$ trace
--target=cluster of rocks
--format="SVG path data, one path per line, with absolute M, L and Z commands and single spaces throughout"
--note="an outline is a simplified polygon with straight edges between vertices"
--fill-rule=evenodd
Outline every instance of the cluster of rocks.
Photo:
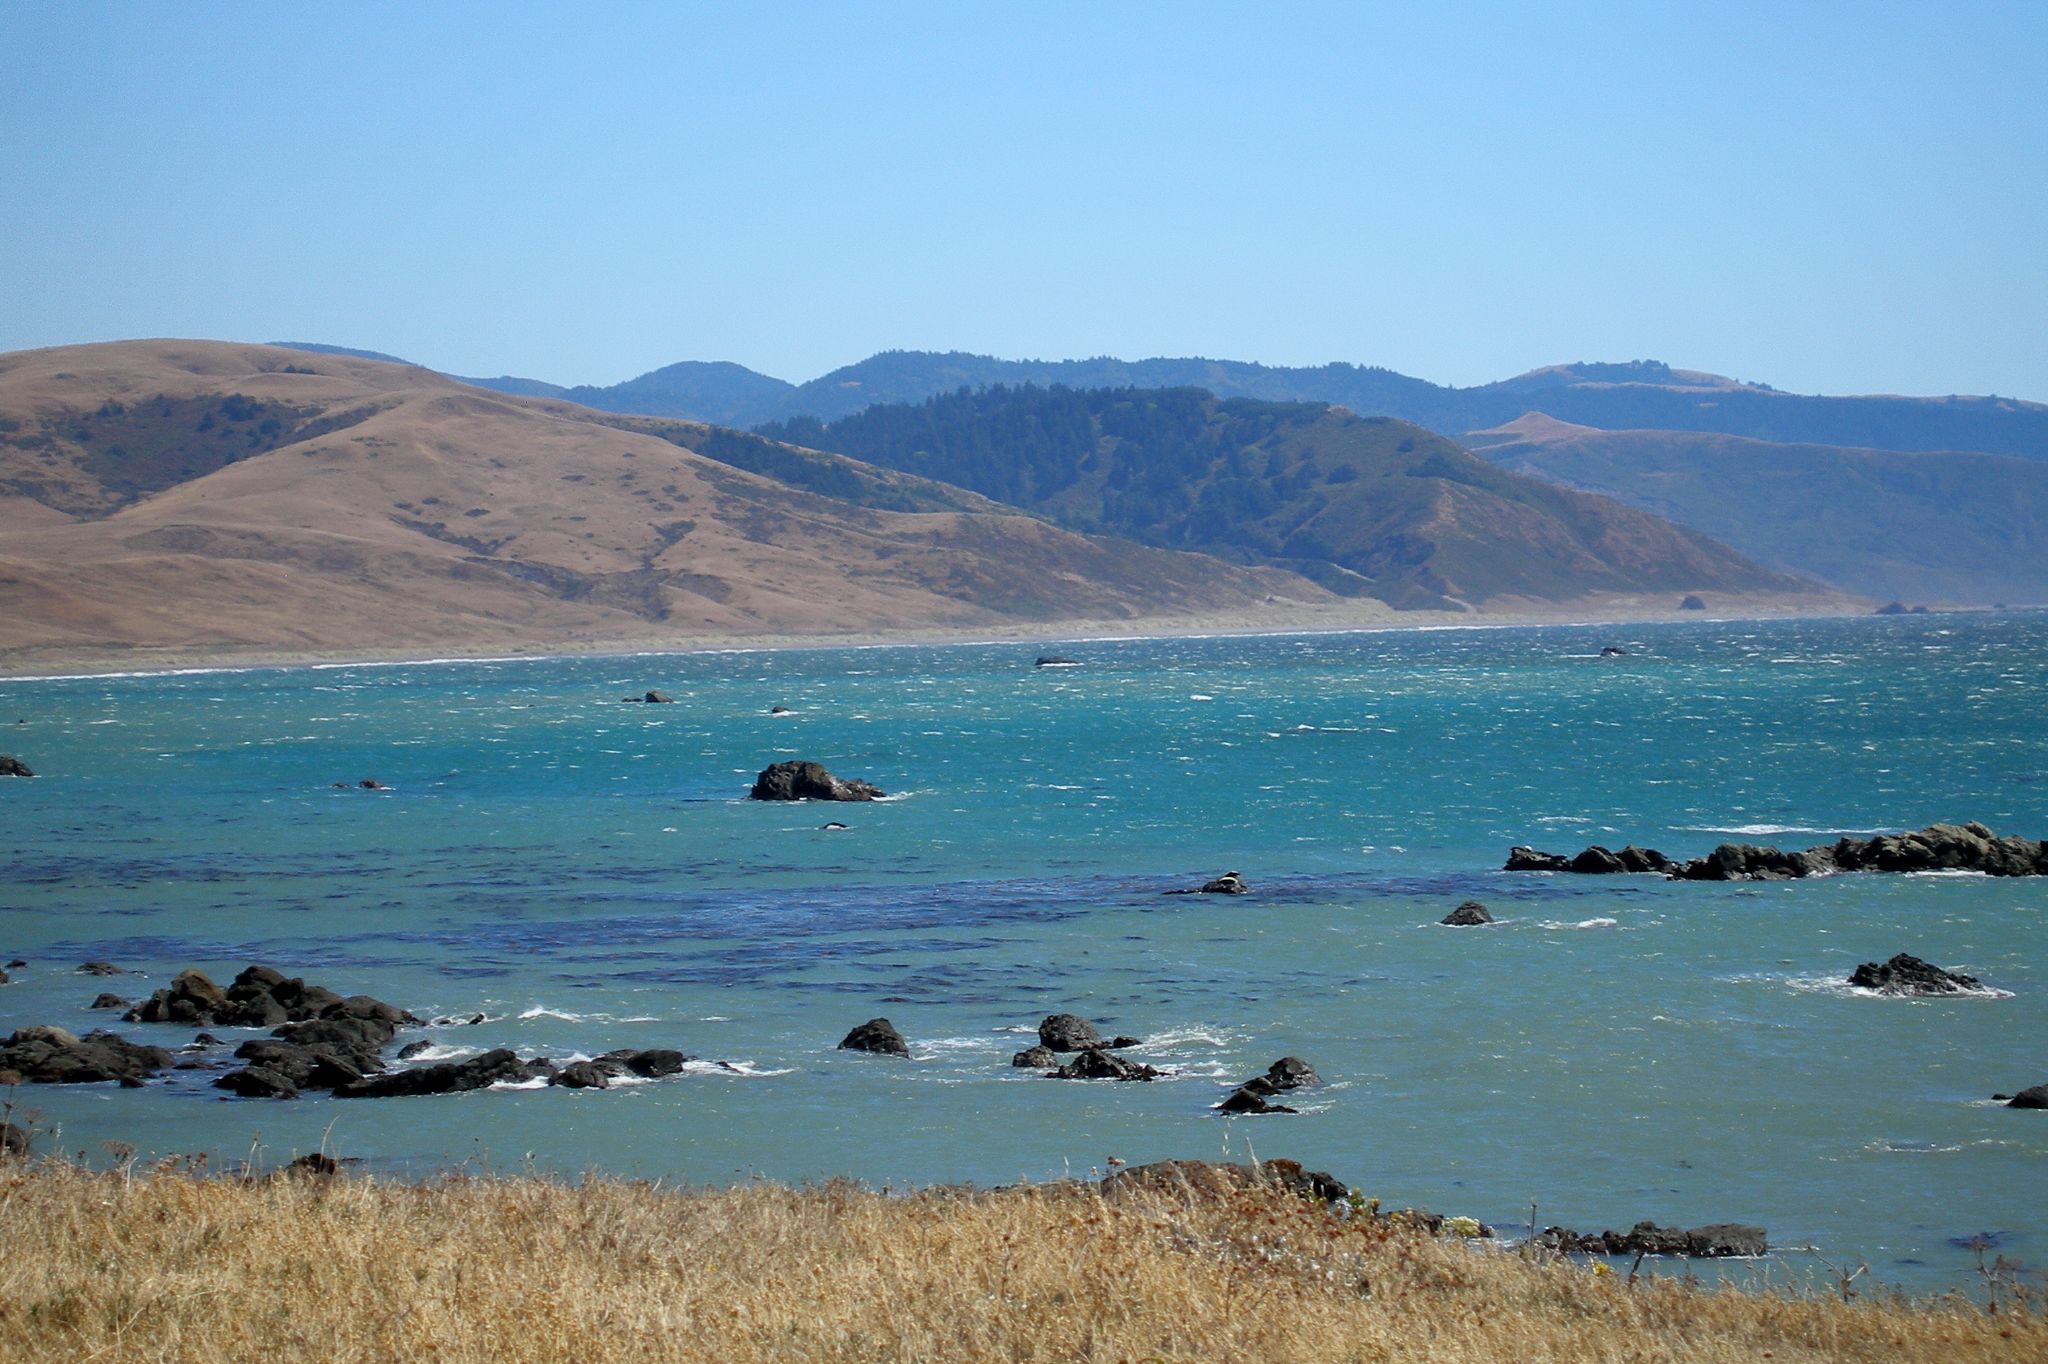
M 10 755 L 0 755 L 0 777 L 34 777 L 34 773 L 25 763 L 18 758 Z
M 1766 1230 L 1761 1227 L 1738 1224 L 1713 1224 L 1691 1229 L 1664 1227 L 1647 1220 L 1636 1223 L 1628 1232 L 1618 1232 L 1611 1229 L 1595 1234 L 1582 1234 L 1561 1227 L 1547 1227 L 1533 1239 L 1536 1246 L 1560 1253 L 1582 1253 L 1615 1256 L 1637 1255 L 1700 1258 L 1754 1257 L 1767 1253 Z
M 1045 1069 L 1049 1078 L 1072 1080 L 1107 1079 L 1117 1081 L 1149 1081 L 1167 1073 L 1159 1068 L 1113 1054 L 1118 1050 L 1141 1045 L 1141 1039 L 1122 1035 L 1105 1040 L 1090 1021 L 1070 1013 L 1058 1013 L 1045 1017 L 1038 1027 L 1039 1045 L 1016 1053 L 1010 1062 L 1015 1067 Z M 1072 1059 L 1061 1064 L 1059 1054 L 1074 1053 Z
M 1938 823 L 1921 830 L 1864 839 L 1849 838 L 1796 851 L 1739 843 L 1722 843 L 1706 856 L 1678 864 L 1658 851 L 1628 846 L 1616 853 L 1597 845 L 1569 858 L 1520 846 L 1511 849 L 1505 870 L 1596 874 L 1657 872 L 1673 879 L 1715 881 L 1796 879 L 1839 872 L 1869 871 L 1899 873 L 1958 870 L 2010 877 L 2048 874 L 2048 843 L 2017 836 L 2000 836 L 1979 822 L 1962 824 Z
M 811 761 L 789 761 L 773 764 L 760 772 L 747 798 L 765 801 L 790 801 L 811 799 L 838 801 L 871 801 L 886 795 L 881 789 L 864 781 L 839 779 L 821 765 Z
M 558 1063 L 543 1056 L 524 1060 L 505 1048 L 458 1060 L 391 1069 L 383 1054 L 401 1028 L 424 1022 L 409 1012 L 368 996 L 345 996 L 261 965 L 248 967 L 225 990 L 199 971 L 187 970 L 125 1015 L 126 1022 L 271 1028 L 271 1036 L 243 1041 L 232 1054 L 243 1065 L 214 1079 L 215 1087 L 242 1097 L 292 1099 L 309 1090 L 326 1090 L 341 1098 L 442 1094 L 539 1079 L 564 1088 L 607 1088 L 619 1077 L 659 1078 L 679 1073 L 695 1058 L 671 1049 L 619 1049 L 591 1059 Z M 55 1026 L 20 1029 L 0 1045 L 0 1084 L 117 1082 L 136 1087 L 166 1068 L 206 1068 L 209 1064 L 99 1030 L 80 1038 Z M 112 963 L 92 962 L 77 968 L 82 974 L 122 974 Z M 188 1053 L 222 1045 L 220 1039 L 202 1031 Z M 434 1044 L 421 1040 L 402 1049 L 397 1057 L 408 1061 Z M 103 993 L 92 1007 L 123 1007 L 127 1001 Z M 436 1026 L 481 1023 L 483 1014 L 469 1019 L 435 1019 Z
M 356 782 L 336 781 L 330 784 L 330 789 L 360 789 L 378 791 L 386 791 L 392 789 L 385 784 L 375 778 L 365 778 Z
M 408 1012 L 365 995 L 347 997 L 263 965 L 253 965 L 240 972 L 225 990 L 197 969 L 184 971 L 123 1017 L 126 1022 L 164 1022 L 195 1026 L 269 1027 L 320 1020 L 373 1021 L 383 1026 L 379 1046 L 400 1026 L 422 1022 Z
M 1881 994 L 1921 996 L 1979 992 L 1984 988 L 1976 978 L 1959 972 L 1948 971 L 1909 954 L 1898 953 L 1884 963 L 1870 962 L 1859 964 L 1847 982 L 1853 987 L 1870 990 Z
M 1628 845 L 1617 853 L 1595 844 L 1574 857 L 1538 851 L 1526 846 L 1517 846 L 1511 849 L 1504 869 L 1510 871 L 1570 872 L 1584 874 L 1639 873 L 1650 872 L 1669 873 L 1675 865 L 1661 853 Z
M 1216 1107 L 1218 1111 L 1231 1114 L 1294 1114 L 1299 1110 L 1271 1101 L 1275 1096 L 1285 1091 L 1313 1086 L 1322 1082 L 1311 1066 L 1297 1057 L 1287 1056 L 1273 1063 L 1263 1075 L 1254 1077 L 1240 1085 Z

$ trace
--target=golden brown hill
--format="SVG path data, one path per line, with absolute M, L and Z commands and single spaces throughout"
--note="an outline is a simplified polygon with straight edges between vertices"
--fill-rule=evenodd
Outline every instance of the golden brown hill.
M 1068 532 L 956 488 L 694 424 L 665 422 L 630 431 L 581 406 L 484 392 L 417 368 L 257 345 L 140 340 L 0 355 L 0 661 L 100 649 L 453 651 L 689 641 L 708 637 L 836 633 L 1230 612 L 1330 600 L 1319 588 L 1288 574 Z

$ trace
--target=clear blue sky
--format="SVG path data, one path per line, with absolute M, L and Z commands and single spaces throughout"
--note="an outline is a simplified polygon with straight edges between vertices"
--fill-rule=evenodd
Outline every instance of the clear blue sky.
M 1466 385 L 1565 360 L 1653 358 L 1808 392 L 1993 392 L 2048 401 L 2048 4 L 1171 4 L 194 4 L 0 1 L 0 350 L 144 335 L 316 340 L 379 349 L 458 373 L 609 383 L 678 359 L 727 359 L 798 381 L 886 348 L 955 349 L 1034 358 L 1200 354 L 1291 365 L 1346 360 Z

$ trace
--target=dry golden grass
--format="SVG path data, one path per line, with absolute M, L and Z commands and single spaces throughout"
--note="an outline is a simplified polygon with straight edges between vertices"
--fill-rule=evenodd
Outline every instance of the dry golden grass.
M 612 1361 L 921 1360 L 1580 1361 L 2015 1360 L 2048 1358 L 2048 1323 L 2010 1307 L 1995 1316 L 1960 1299 L 1920 1305 L 1697 1289 L 1664 1278 L 1635 1285 L 1567 1263 L 1536 1264 L 1360 1219 L 1343 1221 L 1285 1193 L 1261 1188 L 1188 1200 L 1154 1193 L 1110 1203 L 1090 1189 L 886 1197 L 851 1186 L 679 1191 L 611 1180 L 457 1179 L 416 1186 L 345 1177 L 243 1180 L 16 1166 L 0 1169 L 0 1359 L 11 1361 L 524 1361 L 595 1364 Z

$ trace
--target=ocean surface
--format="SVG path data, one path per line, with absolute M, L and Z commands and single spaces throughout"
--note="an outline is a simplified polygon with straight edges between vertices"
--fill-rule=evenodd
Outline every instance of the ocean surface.
M 789 651 L 307 668 L 0 682 L 0 745 L 40 774 L 0 783 L 0 960 L 27 959 L 0 992 L 0 1027 L 105 1025 L 176 1047 L 191 1031 L 89 1011 L 101 989 L 139 998 L 189 966 L 225 981 L 251 961 L 472 1025 L 427 1029 L 441 1059 L 501 1046 L 563 1058 L 625 1047 L 675 1046 L 704 1060 L 684 1076 L 601 1091 L 510 1089 L 391 1101 L 237 1101 L 191 1070 L 143 1088 L 23 1086 L 14 1117 L 97 1162 L 124 1148 L 274 1163 L 322 1146 L 382 1174 L 595 1170 L 704 1183 L 852 1176 L 882 1186 L 1043 1180 L 1169 1157 L 1291 1156 L 1397 1206 L 1578 1228 L 1739 1220 L 1915 1293 L 1976 1283 L 1975 1237 L 2035 1268 L 2048 1262 L 2048 1116 L 1989 1102 L 2048 1077 L 2048 881 L 1940 875 L 1727 885 L 1500 872 L 1508 847 L 1639 843 L 1685 858 L 1732 839 L 1793 846 L 1974 818 L 2002 833 L 2048 836 L 2048 615 L 1989 615 Z M 1059 1083 L 1008 1063 L 1055 1010 L 1146 1039 L 1132 1055 L 1173 1072 L 1159 1083 Z M 1930 1001 L 1864 997 L 1843 984 L 1855 965 L 1905 951 L 1982 978 L 1991 993 Z M 761 804 L 743 798 L 762 766 L 805 757 L 893 793 L 877 804 Z M 1328 1083 L 1296 1096 L 1301 1115 L 1223 1118 L 1210 1105 L 1284 1054 L 1306 1058 Z M 880 1014 L 911 1039 L 910 1061 L 835 1050 L 848 1028 Z M 1503 922 L 1453 930 L 1434 921 L 1472 897 Z M 1252 895 L 1167 896 L 1234 869 Z M 1785 1249 L 1766 1268 L 1797 1282 L 1819 1262 Z M 96 958 L 136 973 L 102 980 L 73 971 Z M 622 704 L 653 687 L 675 705 Z M 1044 651 L 1082 666 L 1035 668 Z

